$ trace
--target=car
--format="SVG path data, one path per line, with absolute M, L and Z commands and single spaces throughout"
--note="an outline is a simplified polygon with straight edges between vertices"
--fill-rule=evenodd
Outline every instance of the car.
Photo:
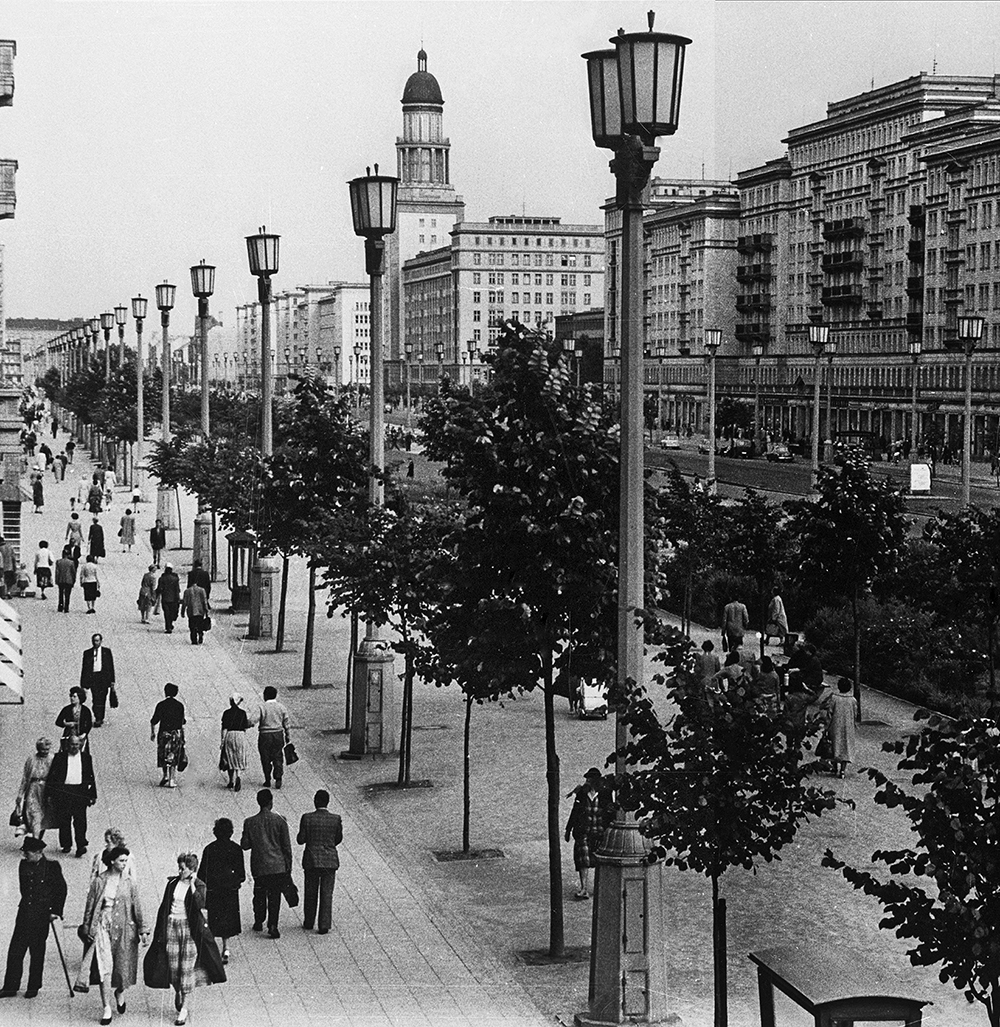
M 679 436 L 672 434 L 667 434 L 662 437 L 659 444 L 661 449 L 669 449 L 674 450 L 682 448 Z
M 771 445 L 766 455 L 766 459 L 771 462 L 794 462 L 794 457 L 791 451 L 787 445 L 783 443 L 777 443 Z
M 719 450 L 719 455 L 735 458 L 748 459 L 752 455 L 753 443 L 750 439 L 733 438 Z

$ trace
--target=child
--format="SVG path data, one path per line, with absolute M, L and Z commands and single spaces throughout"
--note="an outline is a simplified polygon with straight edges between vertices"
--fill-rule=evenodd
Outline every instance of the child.
M 23 596 L 30 583 L 30 577 L 25 563 L 21 562 L 18 569 L 14 595 Z

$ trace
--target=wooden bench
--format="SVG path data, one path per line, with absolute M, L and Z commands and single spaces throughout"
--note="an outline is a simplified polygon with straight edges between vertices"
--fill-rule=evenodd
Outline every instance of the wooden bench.
M 910 1027 L 920 1027 L 922 1019 L 921 1008 L 929 1002 L 898 994 L 898 983 L 881 967 L 867 961 L 845 944 L 844 948 L 784 946 L 749 953 L 749 957 L 757 966 L 761 1027 L 775 1027 L 774 988 L 778 989 L 814 1017 L 815 1027 L 851 1027 L 857 1021 L 893 1022 Z

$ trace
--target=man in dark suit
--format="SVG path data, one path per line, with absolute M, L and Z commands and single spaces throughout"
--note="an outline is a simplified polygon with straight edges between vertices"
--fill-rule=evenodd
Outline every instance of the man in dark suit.
M 69 852 L 72 846 L 74 833 L 77 847 L 76 856 L 81 857 L 87 852 L 87 809 L 97 801 L 96 781 L 90 752 L 83 750 L 81 739 L 76 736 L 69 736 L 66 740 L 66 747 L 54 756 L 46 781 L 45 798 L 58 819 L 60 844 L 63 852 Z
M 254 916 L 253 931 L 261 932 L 266 915 L 269 938 L 279 938 L 278 921 L 283 886 L 288 880 L 292 865 L 292 854 L 288 826 L 284 817 L 272 811 L 273 797 L 270 789 L 261 789 L 257 794 L 259 813 L 244 820 L 241 848 L 251 852 L 250 868 L 254 883 L 252 903 Z
M 207 598 L 210 598 L 212 583 L 211 575 L 203 567 L 201 559 L 195 559 L 192 564 L 187 580 L 187 586 L 197 585 L 204 589 Z
M 332 921 L 332 899 L 339 862 L 337 847 L 342 841 L 343 836 L 341 816 L 328 812 L 330 794 L 323 789 L 316 791 L 314 799 L 315 811 L 302 815 L 296 841 L 304 845 L 303 860 L 305 883 L 304 914 L 304 929 L 311 929 L 316 918 L 318 904 L 318 934 L 328 934 Z
M 5 974 L 0 998 L 14 997 L 19 990 L 25 954 L 30 954 L 28 980 L 24 998 L 34 998 L 41 988 L 45 957 L 45 951 L 50 921 L 62 917 L 67 893 L 67 886 L 59 863 L 44 858 L 45 841 L 29 836 L 24 839 L 22 847 L 24 856 L 19 866 L 20 901 L 9 945 Z
M 100 727 L 104 721 L 109 690 L 115 686 L 115 673 L 113 653 L 109 648 L 103 646 L 103 636 L 95 633 L 92 637 L 92 647 L 83 653 L 80 681 L 80 688 L 92 691 L 92 706 L 95 727 Z

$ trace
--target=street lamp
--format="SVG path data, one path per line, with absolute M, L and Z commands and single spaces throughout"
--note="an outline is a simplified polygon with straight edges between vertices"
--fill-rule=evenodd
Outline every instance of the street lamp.
M 288 385 L 288 380 L 292 371 L 292 365 L 291 360 L 292 352 L 290 347 L 286 346 L 284 349 L 285 365 L 285 388 L 287 391 Z
M 273 449 L 272 372 L 270 346 L 270 326 L 271 276 L 277 273 L 279 262 L 279 235 L 267 233 L 262 226 L 257 235 L 246 237 L 250 273 L 258 278 L 258 297 L 261 310 L 261 404 L 262 410 L 261 443 L 262 452 L 265 457 L 271 457 Z
M 322 348 L 318 345 L 315 350 L 316 356 L 316 363 L 317 373 L 322 373 Z
M 411 379 L 412 375 L 411 366 L 411 361 L 413 353 L 413 342 L 408 340 L 404 344 L 406 380 L 406 422 L 407 430 L 411 429 L 411 411 L 412 407 L 411 392 Z
M 721 343 L 722 330 L 718 329 L 705 329 L 703 343 L 707 354 L 708 370 L 708 469 L 707 473 L 709 490 L 714 493 L 716 486 L 716 470 L 715 466 L 716 448 L 716 355 Z
M 615 48 L 586 54 L 592 128 L 595 145 L 615 151 L 611 167 L 616 179 L 616 206 L 622 212 L 621 321 L 622 380 L 618 622 L 618 685 L 624 692 L 643 680 L 643 631 L 636 623 L 636 611 L 645 607 L 643 584 L 644 513 L 643 455 L 643 194 L 660 151 L 653 145 L 657 136 L 674 134 L 678 120 L 686 38 L 654 32 L 651 12 L 648 32 L 620 33 L 611 39 Z M 617 806 L 614 820 L 595 855 L 597 863 L 590 973 L 589 1015 L 594 1021 L 659 1020 L 666 984 L 663 964 L 662 875 L 647 862 L 647 845 L 633 816 Z M 627 741 L 626 725 L 616 710 L 615 794 L 620 797 L 626 771 L 623 752 Z M 641 1015 L 625 1007 L 625 976 L 637 974 L 643 978 Z M 634 931 L 622 929 L 628 918 L 623 896 L 627 889 L 630 907 L 644 911 L 643 926 Z
M 148 301 L 140 295 L 131 299 L 132 314 L 135 321 L 136 339 L 136 378 L 137 386 L 136 431 L 137 435 L 134 466 L 138 469 L 133 474 L 134 483 L 141 495 L 144 454 L 144 376 L 142 338 L 143 322 L 147 312 Z
M 119 368 L 124 367 L 125 359 L 125 347 L 124 340 L 128 309 L 123 305 L 119 305 L 114 308 L 114 313 L 118 331 L 119 346 L 118 347 L 118 364 Z
M 820 406 L 821 399 L 822 357 L 828 344 L 830 333 L 829 325 L 818 323 L 809 325 L 809 340 L 814 349 L 815 357 L 814 382 L 813 425 L 811 460 L 813 477 L 818 472 L 819 466 Z
M 333 346 L 335 384 L 338 390 L 338 394 L 342 383 L 342 377 L 340 360 L 342 350 L 340 346 Z
M 444 352 L 445 348 L 443 342 L 439 341 L 435 343 L 435 351 L 439 367 L 438 374 L 438 389 L 440 393 L 441 381 L 444 375 Z
M 971 461 L 972 439 L 972 379 L 971 366 L 973 353 L 982 336 L 985 324 L 984 318 L 977 316 L 960 316 L 958 320 L 958 336 L 965 353 L 964 376 L 965 394 L 963 434 L 962 491 L 962 503 L 964 508 L 968 508 L 971 501 Z
M 348 182 L 355 234 L 365 239 L 366 270 L 370 280 L 369 432 L 371 475 L 369 481 L 369 501 L 373 507 L 381 507 L 384 499 L 381 473 L 384 467 L 384 412 L 382 282 L 384 266 L 385 237 L 396 231 L 398 178 L 379 175 L 376 163 L 374 175 L 366 168 L 366 175 Z M 379 636 L 377 623 L 369 617 L 366 622 L 366 637 L 357 650 L 352 678 L 352 715 L 349 753 L 354 757 L 394 750 L 393 719 L 386 711 L 391 704 L 392 650 Z
M 198 311 L 200 346 L 201 390 L 201 428 L 203 439 L 207 441 L 210 431 L 209 362 L 208 339 L 209 297 L 214 293 L 215 266 L 207 265 L 203 258 L 200 263 L 190 268 L 192 290 L 193 294 L 198 300 Z
M 107 311 L 100 315 L 100 326 L 103 331 L 105 347 L 105 378 L 107 381 L 110 377 L 111 362 L 110 357 L 110 334 L 115 325 L 115 312 Z
M 162 379 L 162 441 L 167 444 L 171 439 L 170 416 L 170 390 L 172 361 L 168 335 L 170 312 L 174 305 L 176 290 L 175 286 L 165 281 L 155 287 L 155 298 L 157 307 L 161 313 L 163 374 Z
M 909 350 L 912 361 L 911 384 L 911 427 L 910 431 L 911 443 L 911 464 L 918 462 L 918 439 L 919 425 L 917 404 L 919 383 L 919 360 L 922 350 L 922 344 L 920 338 L 909 341 Z
M 470 392 L 477 376 L 476 372 L 477 352 L 478 346 L 475 337 L 467 341 L 467 347 L 469 355 L 470 373 Z
M 762 449 L 762 434 L 760 428 L 760 364 L 764 351 L 763 343 L 752 343 L 751 352 L 755 360 L 754 391 L 754 456 L 760 456 Z
M 824 460 L 828 463 L 833 462 L 834 442 L 832 408 L 833 364 L 834 354 L 836 347 L 836 342 L 832 334 L 824 349 L 827 356 L 826 389 L 826 439 L 829 443 L 829 447 L 824 446 Z

